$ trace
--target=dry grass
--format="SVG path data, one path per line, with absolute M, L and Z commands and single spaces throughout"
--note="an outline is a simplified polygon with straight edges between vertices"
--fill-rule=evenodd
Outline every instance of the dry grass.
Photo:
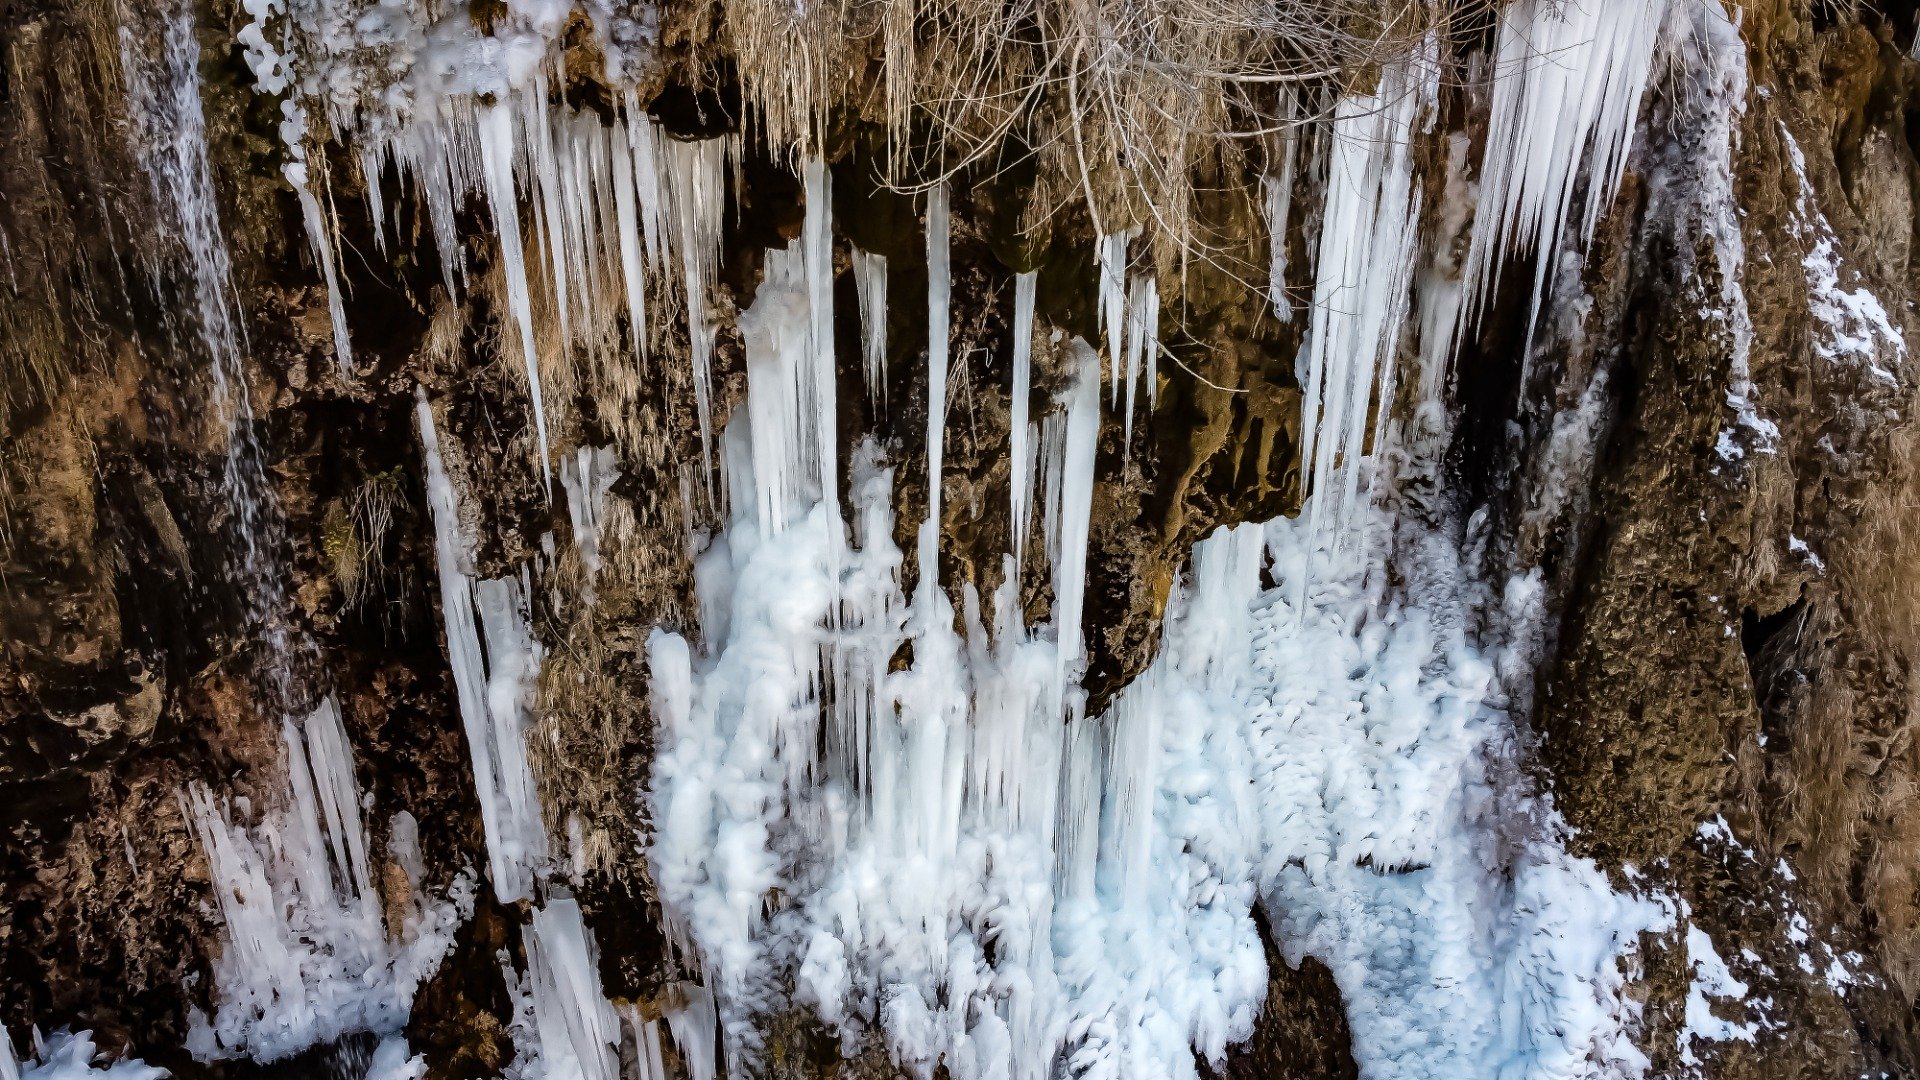
M 1340 90 L 1365 89 L 1382 65 L 1411 55 L 1431 33 L 1446 37 L 1482 18 L 1498 0 L 1306 0 L 1277 4 L 1245 0 L 1010 0 L 1002 5 L 965 0 L 844 0 L 795 6 L 778 0 L 716 0 L 743 83 L 771 146 L 815 146 L 833 111 L 844 108 L 884 122 L 891 137 L 890 181 L 903 188 L 926 187 L 973 166 L 997 167 L 1031 152 L 1040 173 L 1028 217 L 1041 221 L 1076 203 L 1084 205 L 1096 233 L 1141 228 L 1162 261 L 1197 253 L 1193 217 L 1195 169 L 1223 157 L 1245 159 L 1257 173 L 1281 136 L 1326 112 Z

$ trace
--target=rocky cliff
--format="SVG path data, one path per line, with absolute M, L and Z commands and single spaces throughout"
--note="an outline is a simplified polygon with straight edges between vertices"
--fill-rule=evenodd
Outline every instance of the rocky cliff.
M 1920 747 L 1914 253 L 1920 71 L 1913 6 L 1797 0 L 942 4 L 330 0 L 0 0 L 0 1018 L 25 1075 L 679 1076 L 1860 1077 L 1920 1070 Z

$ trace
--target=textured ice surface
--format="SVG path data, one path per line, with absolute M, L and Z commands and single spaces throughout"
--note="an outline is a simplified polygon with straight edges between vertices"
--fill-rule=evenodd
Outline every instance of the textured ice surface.
M 672 936 L 699 962 L 714 992 L 728 1053 L 750 1059 L 758 1047 L 757 1015 L 783 1006 L 788 985 L 851 1045 L 877 1027 L 900 1065 L 924 1075 L 939 1061 L 956 1077 L 1187 1076 L 1251 1031 L 1268 975 L 1253 906 L 1263 904 L 1291 958 L 1320 956 L 1339 980 L 1367 1077 L 1581 1077 L 1642 1071 L 1620 962 L 1665 915 L 1659 905 L 1617 893 L 1593 864 L 1565 855 L 1549 808 L 1492 777 L 1512 741 L 1496 671 L 1510 647 L 1499 630 L 1468 634 L 1505 600 L 1466 569 L 1447 514 L 1396 514 L 1368 502 L 1370 543 L 1327 544 L 1303 521 L 1225 528 L 1201 544 L 1168 606 L 1158 659 L 1097 718 L 1081 715 L 1079 612 L 1099 401 L 1099 357 L 1083 341 L 1066 344 L 1079 375 L 1042 421 L 1041 458 L 1058 621 L 1026 626 L 1010 592 L 953 601 L 926 581 L 909 596 L 892 524 L 892 473 L 873 444 L 857 449 L 850 477 L 850 523 L 786 481 L 817 415 L 751 365 L 793 370 L 777 342 L 804 342 L 813 318 L 793 270 L 798 246 L 769 253 L 770 282 L 747 313 L 750 395 L 723 435 L 735 518 L 700 557 L 703 647 L 661 630 L 648 643 L 659 735 L 648 801 L 656 829 L 648 855 Z
M 34 1032 L 34 1054 L 24 1062 L 15 1059 L 10 1038 L 4 1030 L 0 1030 L 0 1080 L 85 1080 L 92 1077 L 108 1077 L 112 1080 L 159 1080 L 170 1075 L 167 1070 L 147 1065 L 136 1059 L 97 1063 L 102 1056 L 96 1048 L 90 1030 L 73 1033 L 63 1030 L 45 1038 Z

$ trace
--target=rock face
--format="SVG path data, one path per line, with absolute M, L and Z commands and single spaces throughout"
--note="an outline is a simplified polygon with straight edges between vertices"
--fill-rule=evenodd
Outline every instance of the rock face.
M 726 144 L 710 260 L 696 275 L 684 220 L 641 281 L 634 207 L 570 172 L 593 276 L 567 300 L 545 248 L 571 210 L 533 189 L 538 160 L 462 184 L 444 204 L 370 121 L 302 84 L 264 89 L 255 5 L 0 0 L 0 966 L 0 1019 L 24 1054 L 30 1027 L 91 1029 L 100 1047 L 187 1075 L 383 1073 L 410 1058 L 431 1077 L 558 1074 L 643 1076 L 804 1076 L 975 1075 L 958 1053 L 915 1054 L 889 990 L 825 1001 L 807 944 L 770 945 L 806 869 L 793 857 L 741 895 L 766 958 L 773 998 L 730 997 L 709 929 L 683 910 L 648 860 L 667 822 L 662 634 L 714 655 L 730 639 L 713 567 L 742 488 L 723 426 L 769 393 L 751 320 L 780 252 L 809 244 L 808 160 L 830 185 L 824 423 L 849 524 L 861 499 L 855 462 L 886 461 L 901 597 L 917 597 L 928 551 L 954 627 L 1000 626 L 992 598 L 1012 574 L 1010 615 L 1057 644 L 1061 548 L 1034 525 L 1016 562 L 1011 489 L 1020 437 L 1077 387 L 1075 339 L 1106 340 L 1098 247 L 1119 222 L 1145 227 L 1128 277 L 1157 283 L 1136 406 L 1113 347 L 1093 432 L 1074 721 L 1116 713 L 1189 608 L 1194 547 L 1222 527 L 1300 516 L 1315 474 L 1301 417 L 1319 405 L 1297 362 L 1311 346 L 1341 145 L 1327 116 L 1386 82 L 1381 57 L 1278 98 L 1298 127 L 1165 165 L 1191 180 L 1177 230 L 1113 191 L 1142 166 L 1111 146 L 1089 144 L 1074 180 L 1067 76 L 1022 107 L 1051 141 L 965 154 L 971 131 L 931 106 L 898 125 L 893 94 L 966 83 L 952 56 L 902 74 L 895 33 L 946 49 L 963 32 L 900 3 L 831 57 L 801 25 L 790 70 L 773 60 L 780 24 L 754 4 L 537 5 L 495 0 L 436 15 L 461 39 L 563 59 L 536 94 L 577 130 L 661 139 L 663 162 Z M 1623 1041 L 1587 1064 L 1526 1057 L 1517 1076 L 1855 1077 L 1920 1071 L 1920 748 L 1914 739 L 1920 605 L 1916 499 L 1916 14 L 1910 4 L 1670 0 L 1619 190 L 1585 237 L 1572 221 L 1536 299 L 1533 249 L 1495 252 L 1504 270 L 1447 353 L 1427 307 L 1460 283 L 1491 140 L 1489 55 L 1513 5 L 1422 5 L 1415 49 L 1445 71 L 1411 140 L 1415 245 L 1392 310 L 1387 382 L 1358 384 L 1385 540 L 1373 594 L 1383 610 L 1417 605 L 1417 519 L 1459 546 L 1462 579 L 1489 583 L 1453 627 L 1487 653 L 1497 727 L 1453 801 L 1511 807 L 1484 875 L 1511 885 L 1523 848 L 1547 841 L 1662 917 L 1628 929 L 1602 959 Z M 346 739 L 344 812 L 365 819 L 359 887 L 335 806 L 314 856 L 347 911 L 363 899 L 389 942 L 435 942 L 417 971 L 394 943 L 366 979 L 406 986 L 396 1011 L 352 1018 L 288 1053 L 227 1053 L 199 1038 L 229 992 L 237 902 L 193 793 L 210 791 L 236 830 L 267 836 L 299 784 L 327 786 L 314 714 L 334 701 Z M 1266 993 L 1257 1017 L 1179 1033 L 1214 1077 L 1445 1076 L 1377 1052 L 1367 980 L 1282 904 L 1278 867 L 1243 877 Z M 489 716 L 510 712 L 547 855 L 520 896 L 500 879 L 501 804 L 475 771 Z M 206 264 L 164 170 L 203 161 L 244 361 L 235 386 L 206 353 Z M 536 673 L 506 680 L 507 620 L 478 590 L 480 679 L 468 686 L 450 594 L 512 582 Z M 930 291 L 948 288 L 943 423 L 932 422 Z M 946 183 L 950 273 L 929 270 L 928 190 Z M 268 514 L 256 523 L 232 480 L 238 445 L 258 455 Z M 1270 186 L 1297 152 L 1291 217 L 1273 217 Z M 883 658 L 882 672 L 925 671 L 923 636 Z M 1274 115 L 1273 79 L 1248 78 L 1246 116 Z M 465 105 L 473 139 L 505 101 L 484 90 Z M 154 100 L 191 84 L 200 131 Z M 1029 275 L 1037 333 L 1020 342 L 1017 275 Z M 423 458 L 421 411 L 435 427 L 443 489 Z M 1580 192 L 1611 190 L 1582 140 Z M 363 37 L 408 4 L 361 5 Z M 876 309 L 865 261 L 879 255 L 888 300 Z M 1415 883 L 1430 865 L 1364 864 Z M 1024 402 L 1014 389 L 1021 345 L 1032 355 Z M 869 374 L 877 309 L 886 375 Z M 1081 1069 L 1070 1048 L 1032 1076 Z M 242 568 L 270 566 L 272 605 Z M 1261 556 L 1274 597 L 1294 587 Z M 923 447 L 941 430 L 938 485 Z

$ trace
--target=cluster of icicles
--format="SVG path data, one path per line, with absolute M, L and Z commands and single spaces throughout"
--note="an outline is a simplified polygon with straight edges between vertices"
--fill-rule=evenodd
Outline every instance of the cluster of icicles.
M 648 295 L 673 297 L 685 322 L 708 475 L 717 448 L 728 525 L 698 542 L 702 646 L 657 630 L 648 645 L 659 733 L 645 850 L 675 945 L 695 975 L 660 1021 L 605 999 L 565 855 L 547 834 L 525 742 L 542 654 L 527 609 L 541 567 L 480 581 L 429 400 L 418 401 L 449 655 L 480 799 L 493 893 L 531 906 L 524 973 L 504 959 L 520 1077 L 664 1077 L 664 1037 L 696 1080 L 752 1066 L 766 1013 L 800 1002 L 853 1047 L 878 1036 L 903 1067 L 961 1077 L 1188 1076 L 1251 1032 L 1268 975 L 1253 908 L 1266 908 L 1292 963 L 1311 952 L 1335 970 L 1366 1075 L 1578 1076 L 1639 1068 L 1617 961 L 1658 918 L 1543 838 L 1495 874 L 1483 748 L 1500 738 L 1488 661 L 1459 635 L 1468 572 L 1439 558 L 1426 593 L 1390 598 L 1365 523 L 1377 516 L 1367 452 L 1408 323 L 1419 332 L 1423 400 L 1440 401 L 1446 362 L 1511 248 L 1530 248 L 1537 297 L 1569 231 L 1584 239 L 1613 198 L 1670 0 L 1521 0 L 1504 11 L 1488 103 L 1491 118 L 1464 264 L 1427 248 L 1412 144 L 1432 126 L 1439 65 L 1432 49 L 1386 67 L 1372 92 L 1342 98 L 1329 121 L 1294 133 L 1266 186 L 1268 227 L 1282 238 L 1299 189 L 1325 192 L 1301 360 L 1309 521 L 1226 529 L 1201 545 L 1169 608 L 1160 658 L 1099 717 L 1083 716 L 1081 616 L 1103 384 L 1127 429 L 1158 383 L 1160 295 L 1152 275 L 1130 267 L 1130 230 L 1098 238 L 1094 262 L 1104 347 L 1056 338 L 1070 385 L 1042 416 L 1029 417 L 1034 278 L 1015 278 L 1010 564 L 1023 565 L 1036 528 L 1054 587 L 1050 620 L 1028 627 L 1012 590 L 954 602 L 930 571 L 905 595 L 892 525 L 891 469 L 876 445 L 837 446 L 829 172 L 817 158 L 802 163 L 806 221 L 796 242 L 769 254 L 754 306 L 740 315 L 750 382 L 744 405 L 716 427 L 709 370 L 717 327 L 708 308 L 741 141 L 670 139 L 629 92 L 609 119 L 550 103 L 566 2 L 506 0 L 503 25 L 525 28 L 461 83 L 446 73 L 490 47 L 469 33 L 437 36 L 408 5 L 383 5 L 382 34 L 405 22 L 423 44 L 403 110 L 358 128 L 370 177 L 395 164 L 428 209 L 449 291 L 468 286 L 455 213 L 471 199 L 491 208 L 511 341 L 525 367 L 542 471 L 551 465 L 542 381 L 535 287 L 545 290 L 561 349 L 649 350 Z M 357 1030 L 393 1036 L 473 898 L 470 878 L 439 900 L 425 895 L 412 818 L 394 815 L 389 850 L 413 889 L 393 935 L 371 884 L 351 753 L 337 708 L 284 721 L 279 801 L 259 808 L 195 787 L 185 798 L 213 870 L 228 934 L 216 971 L 218 1014 L 196 1023 L 196 1054 L 274 1059 Z M 918 566 L 937 568 L 949 342 L 946 194 L 927 195 L 929 513 L 918 529 Z M 300 19 L 303 40 L 328 38 L 322 10 L 257 0 L 246 41 L 265 90 L 312 86 L 262 29 Z M 614 455 L 587 449 L 556 456 L 583 561 L 591 567 Z M 853 251 L 870 393 L 887 390 L 886 260 Z M 338 355 L 352 367 L 326 212 L 298 152 L 292 178 L 330 286 Z M 204 325 L 228 319 L 218 228 L 192 232 Z M 182 217 L 212 214 L 202 146 L 198 175 L 169 195 Z M 1279 241 L 1268 295 L 1279 319 L 1296 318 Z M 382 1075 L 413 1075 L 422 1065 L 390 1038 Z M 284 109 L 296 144 L 314 95 L 304 92 Z M 1691 18 L 1725 19 L 1714 0 L 1671 0 Z M 610 83 L 632 57 L 609 47 Z M 176 85 L 167 108 L 200 108 Z

